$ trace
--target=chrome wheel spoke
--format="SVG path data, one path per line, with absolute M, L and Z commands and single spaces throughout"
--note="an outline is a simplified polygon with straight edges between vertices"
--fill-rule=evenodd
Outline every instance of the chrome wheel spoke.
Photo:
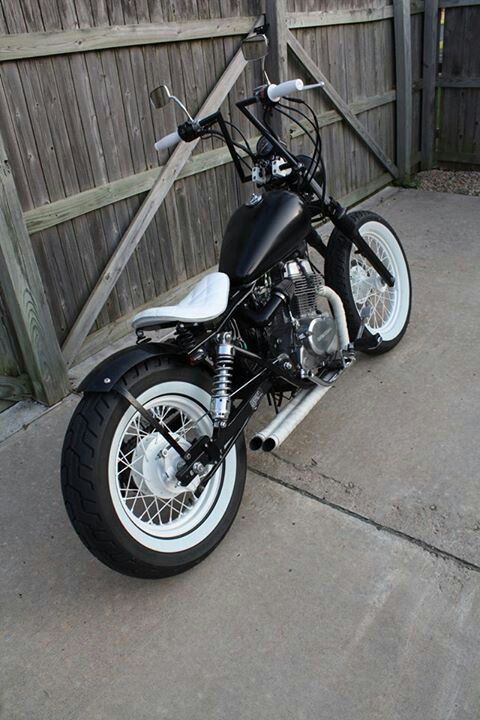
M 175 475 L 179 457 L 174 449 L 156 432 L 149 432 L 142 423 L 144 419 L 136 412 L 127 423 L 119 442 L 116 458 L 116 480 L 119 496 L 124 508 L 138 527 L 152 528 L 159 532 L 163 529 L 167 532 L 172 528 L 181 527 L 192 517 L 192 522 L 198 513 L 204 513 L 203 506 L 211 500 L 212 492 L 206 492 L 211 487 L 198 484 L 196 491 L 189 491 L 177 485 Z M 165 425 L 183 447 L 187 449 L 194 440 L 212 430 L 208 412 L 203 410 L 193 412 L 186 399 L 176 402 L 174 398 L 167 402 L 160 397 L 157 401 L 150 403 L 149 410 L 159 421 Z
M 381 332 L 390 322 L 396 313 L 398 305 L 398 287 L 391 288 L 384 283 L 368 261 L 352 248 L 350 259 L 351 290 L 354 301 L 359 313 L 369 304 L 371 308 L 371 314 L 367 327 L 376 332 Z M 364 238 L 381 261 L 390 272 L 394 273 L 393 259 L 387 244 L 383 239 L 371 234 L 365 234 Z

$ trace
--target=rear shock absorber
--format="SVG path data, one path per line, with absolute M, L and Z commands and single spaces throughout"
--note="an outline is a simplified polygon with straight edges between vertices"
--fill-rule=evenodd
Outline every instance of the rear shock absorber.
M 231 392 L 233 380 L 233 370 L 235 349 L 232 340 L 232 334 L 228 332 L 217 334 L 217 343 L 214 374 L 212 389 L 211 406 L 211 414 L 215 427 L 225 427 L 230 413 L 231 405 Z

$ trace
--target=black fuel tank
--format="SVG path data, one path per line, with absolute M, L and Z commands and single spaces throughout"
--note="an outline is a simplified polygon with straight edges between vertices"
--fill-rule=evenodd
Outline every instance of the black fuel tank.
M 251 282 L 259 277 L 280 261 L 285 259 L 295 251 L 303 246 L 310 227 L 310 218 L 301 199 L 293 193 L 283 190 L 274 190 L 263 195 L 261 201 L 255 205 L 246 204 L 237 209 L 228 222 L 223 241 L 219 265 L 219 270 L 229 275 L 232 284 L 242 284 Z

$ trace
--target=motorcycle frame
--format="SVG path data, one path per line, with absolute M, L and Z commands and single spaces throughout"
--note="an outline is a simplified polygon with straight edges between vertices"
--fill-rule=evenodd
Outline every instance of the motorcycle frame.
M 184 461 L 177 474 L 177 479 L 181 485 L 187 486 L 198 473 L 193 467 L 198 463 L 209 464 L 213 462 L 213 466 L 202 482 L 206 482 L 216 471 L 242 432 L 264 396 L 272 390 L 275 377 L 283 378 L 292 386 L 292 390 L 312 385 L 310 381 L 304 381 L 289 376 L 287 371 L 243 348 L 236 346 L 235 351 L 255 361 L 263 369 L 232 393 L 232 397 L 241 392 L 242 403 L 232 411 L 225 427 L 215 427 L 212 436 L 199 438 L 188 450 L 183 450 L 168 429 L 163 427 L 132 395 L 109 377 L 105 378 L 103 368 L 98 368 L 83 383 L 80 389 L 102 391 L 116 391 L 142 415 L 175 449 Z M 393 286 L 394 278 L 358 232 L 346 209 L 331 197 L 325 203 L 322 198 L 322 189 L 313 179 L 310 184 L 319 201 L 310 205 L 320 213 L 330 218 L 334 224 L 371 264 L 388 285 Z M 273 133 L 248 108 L 262 101 L 265 107 L 274 109 L 275 103 L 268 101 L 265 87 L 258 89 L 257 94 L 236 103 L 238 108 L 260 133 L 268 139 L 278 154 L 294 172 L 302 172 L 303 167 Z M 245 173 L 238 153 L 229 130 L 221 112 L 217 111 L 198 122 L 199 127 L 206 130 L 214 124 L 218 124 L 241 182 L 251 182 L 251 177 Z M 240 303 L 244 301 L 254 287 L 253 283 L 230 304 L 215 331 L 215 335 L 234 314 Z M 313 227 L 307 238 L 314 247 L 319 246 L 322 256 L 328 251 Z M 198 343 L 190 353 L 190 357 L 211 338 L 211 333 Z M 186 141 L 190 140 L 187 122 L 181 134 Z M 121 369 L 124 364 L 119 352 L 118 362 Z M 135 348 L 130 348 L 130 355 L 135 356 Z M 177 350 L 176 359 L 180 359 Z

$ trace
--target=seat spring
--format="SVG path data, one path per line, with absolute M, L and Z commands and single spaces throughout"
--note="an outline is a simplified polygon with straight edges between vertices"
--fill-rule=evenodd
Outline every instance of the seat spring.
M 186 326 L 181 323 L 177 325 L 176 331 L 177 330 L 176 334 L 177 342 L 181 350 L 183 350 L 187 355 L 195 346 L 197 341 L 195 335 L 190 326 Z

